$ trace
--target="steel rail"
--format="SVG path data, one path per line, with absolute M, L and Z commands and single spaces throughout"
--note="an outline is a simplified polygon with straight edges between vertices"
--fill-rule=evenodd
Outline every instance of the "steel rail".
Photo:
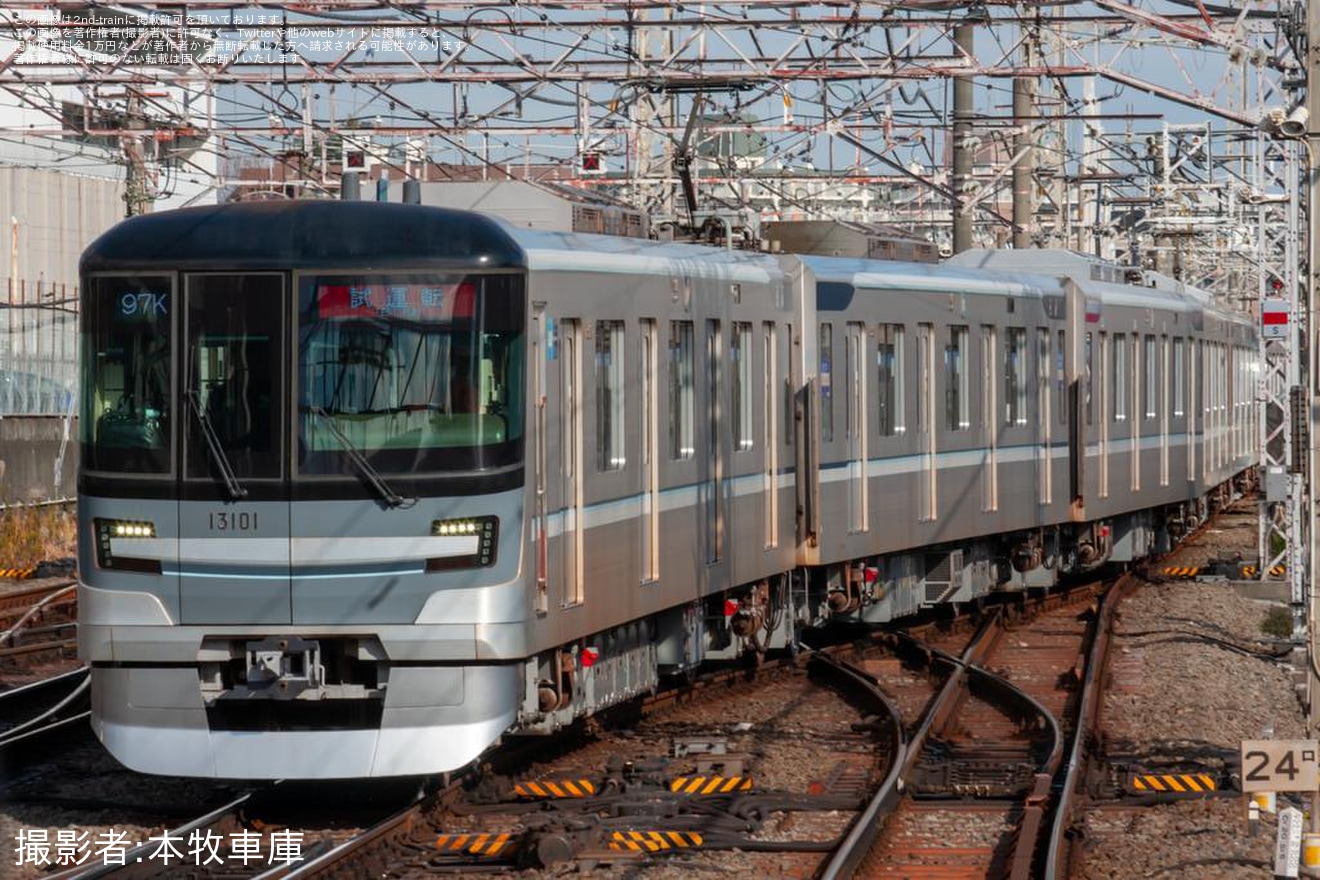
M 1026 796 L 1023 816 L 1016 829 L 1009 876 L 1015 880 L 1029 880 L 1043 816 L 1049 800 L 1051 783 L 1062 762 L 1064 749 L 1064 737 L 1058 721 L 1047 707 L 1006 679 L 982 667 L 995 644 L 1006 632 L 1000 614 L 987 616 L 960 657 L 933 647 L 906 633 L 893 634 L 927 658 L 927 665 L 941 663 L 952 667 L 952 672 L 928 707 L 920 725 L 905 748 L 904 760 L 895 764 L 895 771 L 878 792 L 819 876 L 833 880 L 852 877 L 878 839 L 885 822 L 900 800 L 904 780 L 910 777 L 920 760 L 925 741 L 950 720 L 962 695 L 971 690 L 973 679 L 978 686 L 994 689 L 1001 704 L 1016 703 L 1019 710 L 1044 719 L 1051 744 L 1047 755 L 1036 772 L 1033 788 Z
M 0 751 L 13 748 L 41 737 L 45 737 L 71 727 L 81 722 L 89 722 L 91 717 L 91 710 L 86 710 L 79 713 L 53 721 L 43 726 L 29 730 L 14 736 L 0 739 Z
M 820 874 L 821 880 L 834 880 L 852 876 L 882 830 L 884 818 L 888 816 L 902 797 L 902 775 L 910 749 L 900 713 L 879 687 L 875 678 L 826 654 L 817 654 L 819 662 L 828 664 L 840 674 L 850 678 L 876 695 L 889 714 L 889 721 L 896 733 L 894 755 L 890 771 L 865 809 L 860 813 Z
M 90 676 L 85 675 L 87 669 L 83 668 L 57 677 L 46 682 L 38 682 L 37 685 L 67 681 L 71 684 L 79 673 L 83 674 L 72 690 L 54 705 L 35 716 L 7 730 L 0 734 L 0 748 L 18 741 L 25 732 L 44 721 L 52 718 L 71 705 L 86 692 L 90 690 Z M 15 694 L 21 690 L 26 695 L 30 695 L 32 691 L 25 689 L 16 689 Z
M 39 606 L 54 598 L 55 594 L 62 595 L 78 585 L 75 580 L 65 580 L 56 584 L 48 584 L 14 592 L 0 593 L 0 616 L 8 616 L 8 612 L 14 611 L 18 609 L 29 609 L 35 603 Z
M 342 862 L 374 843 L 391 834 L 410 832 L 421 815 L 420 800 L 316 857 L 310 860 L 287 862 L 257 876 L 254 880 L 275 880 L 279 878 L 305 878 L 312 877 Z M 445 791 L 456 790 L 460 783 L 456 779 Z
M 1091 732 L 1097 724 L 1101 705 L 1103 672 L 1107 666 L 1115 616 L 1123 598 L 1137 583 L 1135 578 L 1126 575 L 1101 598 L 1095 633 L 1082 682 L 1082 693 L 1072 742 L 1051 825 L 1049 846 L 1045 858 L 1043 880 L 1063 880 L 1068 877 L 1067 864 L 1069 857 L 1066 835 L 1072 816 L 1077 789 L 1086 767 L 1085 750 Z
M 123 863 L 103 864 L 85 868 L 81 866 L 59 873 L 45 876 L 42 880 L 92 880 L 110 875 L 127 866 L 149 861 L 158 848 L 161 838 L 158 836 L 124 852 Z M 247 792 L 230 802 L 163 834 L 170 839 L 176 838 L 186 840 L 192 832 L 213 825 L 226 816 L 234 812 L 251 798 L 255 792 Z

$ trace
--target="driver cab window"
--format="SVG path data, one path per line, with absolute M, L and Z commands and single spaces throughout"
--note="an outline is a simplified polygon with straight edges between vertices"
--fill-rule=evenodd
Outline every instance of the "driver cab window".
M 208 427 L 238 478 L 281 477 L 278 412 L 280 381 L 280 343 L 283 312 L 282 280 L 279 275 L 191 275 L 187 282 L 187 354 L 184 366 L 184 405 L 189 408 L 185 475 L 192 478 L 212 477 L 217 464 L 204 436 Z
M 83 469 L 119 474 L 168 475 L 173 471 L 170 437 L 173 393 L 171 372 L 173 305 L 173 284 L 169 276 L 117 276 L 90 278 L 82 329 L 83 355 L 80 428 Z

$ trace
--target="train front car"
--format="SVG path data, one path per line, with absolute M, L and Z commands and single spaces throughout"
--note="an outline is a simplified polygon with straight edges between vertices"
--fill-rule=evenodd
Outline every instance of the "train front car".
M 125 220 L 91 245 L 82 261 L 82 380 L 80 496 L 80 653 L 92 667 L 93 725 L 104 744 L 123 764 L 145 772 L 209 777 L 324 778 L 403 775 L 449 770 L 471 761 L 513 721 L 520 685 L 516 664 L 493 661 L 521 653 L 525 604 L 520 578 L 523 528 L 526 284 L 524 255 L 501 226 L 480 216 L 431 208 L 373 203 L 285 202 L 191 209 Z

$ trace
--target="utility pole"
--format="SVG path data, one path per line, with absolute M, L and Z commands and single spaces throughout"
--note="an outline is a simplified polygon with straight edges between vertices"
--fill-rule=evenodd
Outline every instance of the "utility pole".
M 142 96 L 130 88 L 128 92 L 123 135 L 121 141 L 126 166 L 124 199 L 126 204 L 126 216 L 130 217 L 147 213 L 152 201 L 147 189 L 145 153 L 141 134 L 145 129 L 145 118 L 142 103 Z
M 1035 75 L 1016 77 L 1013 82 L 1013 106 L 1014 124 L 1017 131 L 1014 141 L 1015 162 L 1012 174 L 1012 219 L 1013 227 L 1012 242 L 1015 250 L 1033 247 L 1034 212 L 1035 130 L 1037 84 Z M 1038 61 L 1037 42 L 1039 38 L 1038 27 L 1032 24 L 1025 29 L 1022 42 L 1022 58 L 1024 67 L 1034 68 Z
M 957 253 L 970 249 L 973 245 L 973 220 L 974 210 L 971 191 L 973 158 L 970 141 L 972 132 L 974 108 L 974 79 L 970 76 L 956 76 L 953 83 L 952 170 L 951 188 L 953 195 L 952 215 L 953 227 L 952 250 Z M 974 58 L 974 26 L 967 18 L 954 27 L 954 41 L 957 52 L 971 64 Z

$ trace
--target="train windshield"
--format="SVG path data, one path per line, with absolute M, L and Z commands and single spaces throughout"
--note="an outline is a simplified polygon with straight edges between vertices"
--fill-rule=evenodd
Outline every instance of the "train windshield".
M 169 475 L 173 470 L 171 433 L 171 362 L 174 295 L 172 279 L 166 276 L 113 276 L 88 279 L 82 318 L 83 356 L 80 428 L 83 468 L 95 471 L 141 475 Z
M 298 472 L 304 475 L 351 473 L 353 458 L 360 454 L 382 475 L 490 469 L 518 462 L 522 446 L 524 399 L 524 309 L 522 276 L 493 274 L 398 274 L 306 275 L 299 282 L 298 417 Z

